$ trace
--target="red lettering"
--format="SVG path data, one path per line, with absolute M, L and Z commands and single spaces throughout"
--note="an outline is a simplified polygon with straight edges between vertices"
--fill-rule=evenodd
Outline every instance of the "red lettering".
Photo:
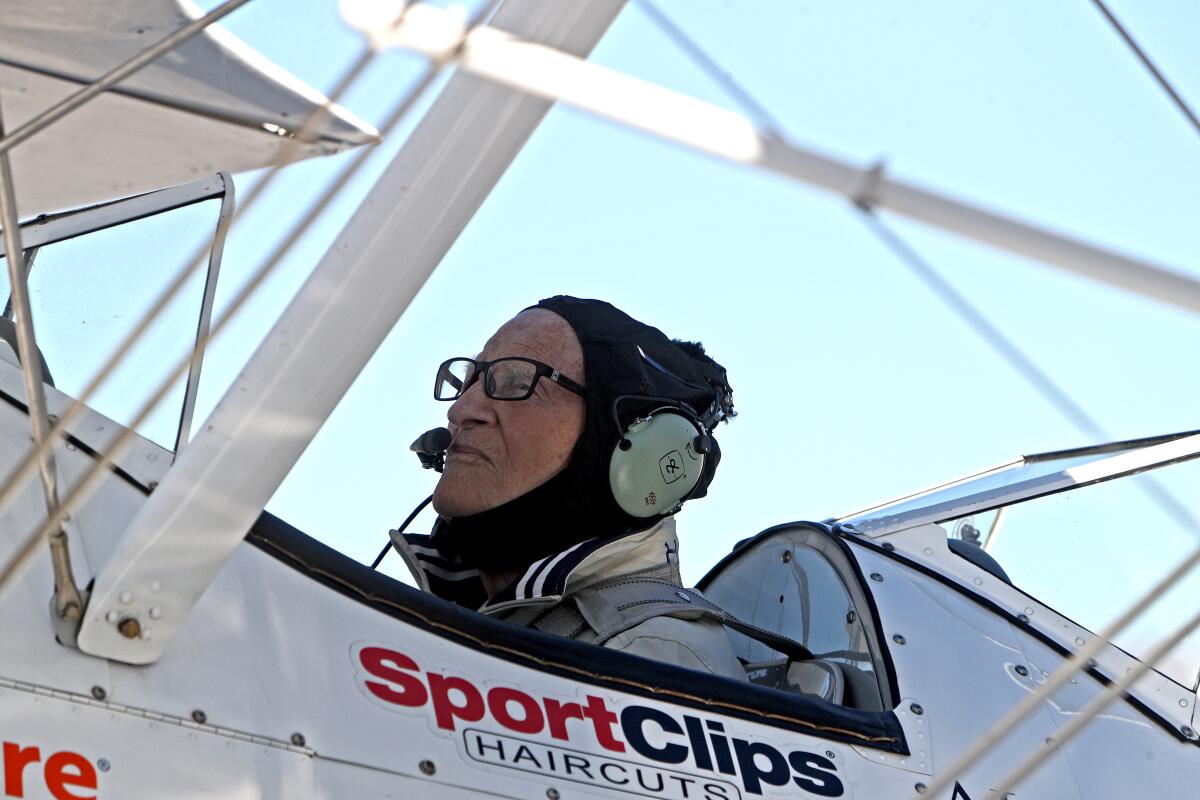
M 452 676 L 447 677 L 437 673 L 428 673 L 429 688 L 438 726 L 451 731 L 455 729 L 454 717 L 471 723 L 481 720 L 485 712 L 484 700 L 478 689 L 470 682 L 462 678 Z M 450 691 L 457 691 L 463 702 L 458 705 L 451 702 Z
M 365 647 L 359 654 L 360 663 L 368 673 L 387 682 L 365 681 L 366 688 L 375 696 L 387 702 L 401 706 L 416 707 L 424 705 L 429 697 L 423 683 L 416 677 L 402 670 L 420 673 L 420 669 L 414 660 L 401 653 L 383 647 Z
M 3 742 L 3 755 L 5 794 L 11 797 L 20 798 L 24 797 L 23 774 L 24 769 L 31 763 L 37 763 L 41 760 L 39 748 L 35 747 L 22 748 L 18 743 Z
M 524 734 L 538 734 L 548 727 L 551 738 L 563 741 L 570 741 L 568 721 L 577 718 L 585 728 L 589 719 L 593 728 L 596 741 L 608 751 L 625 753 L 627 745 L 619 736 L 619 719 L 601 697 L 588 695 L 584 704 L 537 696 L 509 686 L 494 686 L 484 692 L 467 678 L 422 670 L 416 661 L 403 653 L 385 647 L 371 646 L 359 650 L 358 659 L 364 669 L 375 680 L 365 679 L 365 686 L 376 697 L 394 705 L 419 707 L 429 703 L 433 708 L 436 725 L 443 730 L 455 731 L 460 723 L 480 722 L 487 713 L 505 729 Z
M 493 717 L 504 727 L 516 732 L 530 734 L 539 733 L 544 726 L 543 714 L 537 700 L 525 693 L 512 688 L 496 687 L 488 692 L 487 701 Z M 514 703 L 522 709 L 522 716 L 519 720 L 509 713 L 509 703 Z
M 607 709 L 603 699 L 595 696 L 588 695 L 586 704 L 583 709 L 583 714 L 592 720 L 598 743 L 605 748 L 617 752 L 625 752 L 625 744 L 612 735 L 612 728 L 618 721 L 617 715 Z
M 78 753 L 64 751 L 50 755 L 45 764 L 45 781 L 52 796 L 57 800 L 95 800 L 96 794 L 83 795 L 70 792 L 68 787 L 91 790 L 97 790 L 97 776 L 93 765 Z
M 549 732 L 552 737 L 562 740 L 569 740 L 569 735 L 566 728 L 566 719 L 584 719 L 583 707 L 577 703 L 562 703 L 549 697 L 544 699 L 547 720 L 549 724 Z

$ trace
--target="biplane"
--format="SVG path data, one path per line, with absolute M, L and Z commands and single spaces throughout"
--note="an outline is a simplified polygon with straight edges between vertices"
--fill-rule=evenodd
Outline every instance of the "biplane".
M 1117 628 L 1092 632 L 1015 585 L 988 546 L 1000 534 L 1059 513 L 1103 515 L 1115 486 L 1163 496 L 1153 478 L 1200 463 L 1200 433 L 1192 431 L 1028 456 L 846 515 L 776 525 L 738 544 L 695 588 L 737 618 L 802 644 L 814 657 L 801 660 L 730 630 L 746 681 L 710 676 L 506 624 L 434 598 L 338 552 L 263 509 L 267 500 L 552 103 L 568 102 L 719 156 L 840 191 L 864 204 L 888 203 L 935 224 L 959 224 L 997 245 L 1040 254 L 1076 272 L 1092 271 L 1187 307 L 1200 295 L 1196 282 L 1068 239 L 1025 237 L 1020 225 L 756 134 L 735 118 L 667 93 L 649 122 L 602 90 L 640 88 L 582 61 L 623 3 L 505 0 L 488 18 L 457 19 L 434 7 L 414 6 L 369 33 L 380 47 L 405 46 L 460 68 L 213 412 L 194 422 L 205 347 L 228 317 L 212 318 L 224 236 L 235 212 L 232 173 L 373 144 L 382 134 L 209 23 L 246 1 L 232 0 L 204 17 L 171 0 L 1 2 L 0 28 L 0 160 L 10 307 L 0 325 L 0 797 L 103 798 L 629 798 L 1073 798 L 1184 797 L 1200 785 L 1196 654 L 1175 647 L 1193 626 L 1138 658 L 1110 642 Z M 122 340 L 76 329 L 56 334 L 53 310 L 32 336 L 30 283 L 47 309 L 70 303 L 80 277 L 70 269 L 81 241 L 119 248 L 105 233 L 193 211 L 205 242 L 190 274 L 162 284 L 158 302 L 183 355 L 134 421 L 117 421 L 93 396 L 143 329 Z M 93 348 L 99 377 L 64 372 L 53 347 Z M 179 410 L 156 435 L 144 425 L 162 401 Z M 708 140 L 673 119 L 709 114 Z M 404 251 L 402 270 L 380 256 Z

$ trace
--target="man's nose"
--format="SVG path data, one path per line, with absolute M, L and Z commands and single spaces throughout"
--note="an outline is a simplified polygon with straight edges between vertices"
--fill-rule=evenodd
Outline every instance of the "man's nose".
M 479 425 L 495 424 L 496 418 L 493 402 L 484 392 L 481 381 L 475 381 L 451 406 L 447 415 L 452 428 L 469 428 Z

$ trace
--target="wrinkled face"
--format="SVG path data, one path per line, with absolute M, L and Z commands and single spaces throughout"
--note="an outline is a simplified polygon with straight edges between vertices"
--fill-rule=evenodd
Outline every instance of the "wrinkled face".
M 585 407 L 583 398 L 544 377 L 539 380 L 532 396 L 523 402 L 488 399 L 479 380 L 454 402 L 448 413 L 452 443 L 447 453 L 445 468 L 434 493 L 433 506 L 444 517 L 452 518 L 472 515 L 504 504 L 543 484 L 566 466 L 573 448 L 584 428 Z M 582 346 L 570 325 L 556 314 L 544 309 L 529 309 L 509 321 L 492 336 L 476 359 L 488 361 L 507 356 L 524 356 L 545 363 L 580 383 L 584 383 Z

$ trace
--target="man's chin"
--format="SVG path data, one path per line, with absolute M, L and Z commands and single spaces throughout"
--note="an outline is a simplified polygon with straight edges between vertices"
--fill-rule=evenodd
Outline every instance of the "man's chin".
M 450 519 L 474 515 L 493 507 L 498 504 L 489 504 L 468 490 L 471 482 L 463 475 L 444 476 L 434 490 L 432 504 L 436 512 L 443 518 Z M 477 483 L 474 488 L 478 489 Z

